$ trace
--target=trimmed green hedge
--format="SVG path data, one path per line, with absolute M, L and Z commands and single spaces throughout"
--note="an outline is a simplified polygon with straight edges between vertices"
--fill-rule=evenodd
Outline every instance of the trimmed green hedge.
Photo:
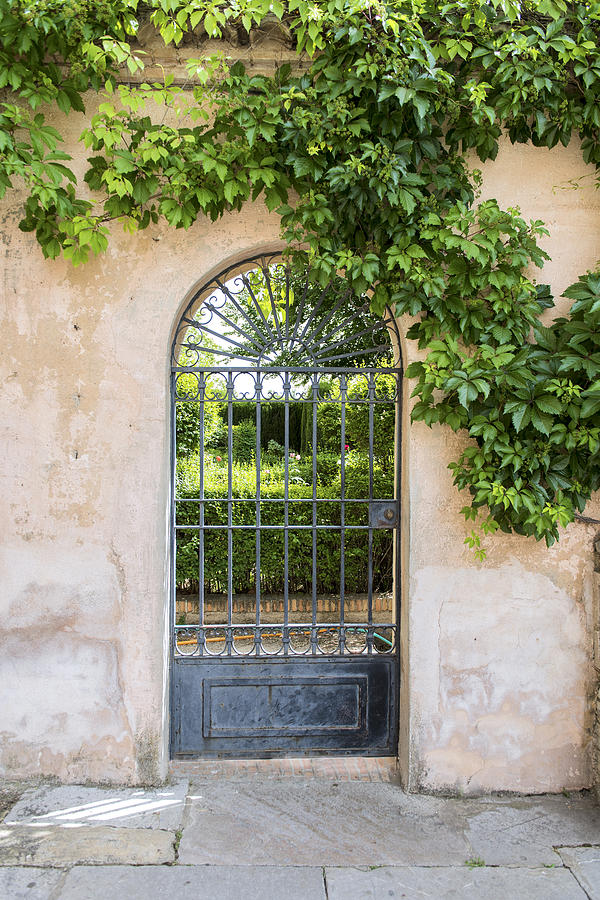
M 261 588 L 264 592 L 282 593 L 284 584 L 284 505 L 283 460 L 265 455 L 262 461 L 261 484 L 261 524 L 281 527 L 261 532 Z M 227 460 L 205 455 L 205 524 L 227 524 Z M 291 592 L 310 592 L 312 585 L 312 532 L 289 530 L 288 535 L 288 587 Z M 317 593 L 337 593 L 340 588 L 340 532 L 323 529 L 317 531 Z M 232 521 L 234 526 L 256 525 L 256 475 L 254 466 L 234 463 L 232 483 Z M 233 532 L 233 588 L 235 593 L 249 593 L 255 589 L 256 555 L 256 532 L 254 526 L 250 530 Z M 345 591 L 366 592 L 368 588 L 368 532 L 345 531 Z M 227 531 L 205 531 L 205 590 L 218 594 L 227 590 Z M 198 580 L 198 532 L 178 531 L 176 569 L 177 586 L 196 589 Z M 382 530 L 373 532 L 373 558 L 374 590 L 388 591 L 392 588 L 393 536 L 391 531 Z M 339 456 L 320 452 L 317 456 L 317 498 L 338 500 L 341 492 Z M 347 455 L 345 496 L 360 499 L 368 498 L 369 478 L 368 454 L 352 451 Z M 312 460 L 290 460 L 289 498 L 293 500 L 312 499 Z M 199 497 L 199 462 L 196 456 L 178 464 L 178 496 L 184 498 Z M 393 468 L 376 460 L 374 464 L 374 497 L 393 498 Z M 312 525 L 312 502 L 289 504 L 289 525 Z M 318 503 L 317 525 L 340 525 L 341 503 Z M 177 521 L 182 526 L 199 524 L 199 503 L 178 502 Z M 368 524 L 368 504 L 346 504 L 345 524 Z

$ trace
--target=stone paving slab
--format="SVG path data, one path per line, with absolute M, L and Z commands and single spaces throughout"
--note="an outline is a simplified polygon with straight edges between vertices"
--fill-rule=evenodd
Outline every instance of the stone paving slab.
M 502 799 L 483 798 L 478 801 L 449 801 L 450 806 L 458 815 L 462 811 L 466 816 L 465 834 L 472 848 L 472 856 L 482 857 L 487 865 L 530 865 L 534 866 L 560 864 L 560 859 L 553 848 L 562 845 L 574 845 L 588 843 L 600 843 L 600 809 L 591 796 L 579 795 L 573 798 L 554 796 Z
M 0 828 L 0 866 L 43 866 L 66 867 L 79 864 L 103 865 L 108 864 L 153 865 L 173 862 L 175 857 L 174 845 L 175 833 L 158 830 L 121 828 L 106 826 L 84 826 L 80 827 L 16 825 L 10 826 L 3 824 Z
M 272 868 L 266 867 L 248 868 L 194 866 L 156 867 L 77 867 L 69 872 L 56 900 L 98 900 L 103 897 L 118 900 L 171 900 L 175 897 L 179 900 L 282 900 L 326 900 L 323 873 L 320 868 Z
M 472 855 L 459 823 L 440 816 L 446 802 L 440 798 L 408 796 L 390 784 L 321 782 L 318 787 L 299 779 L 280 781 L 195 785 L 190 792 L 178 858 L 185 864 L 322 866 L 369 865 L 461 865 Z
M 562 864 L 555 846 L 600 843 L 600 809 L 591 795 L 457 799 L 406 794 L 391 784 L 364 782 L 310 782 L 305 779 L 252 779 L 246 783 L 193 780 L 180 850 L 181 861 L 191 864 L 235 865 L 434 865 L 459 865 L 477 856 L 488 865 L 537 866 Z
M 589 900 L 600 900 L 600 846 L 598 847 L 586 847 L 560 848 L 559 852 L 564 864 L 570 868 L 579 883 L 587 893 Z
M 587 900 L 586 895 L 570 872 L 565 869 L 505 868 L 475 868 L 471 870 L 464 866 L 451 868 L 435 867 L 380 868 L 369 871 L 361 871 L 355 868 L 326 869 L 327 896 L 329 900 L 417 900 L 428 898 L 435 900 Z
M 5 867 L 0 869 L 0 896 L 5 900 L 47 900 L 56 896 L 57 887 L 65 877 L 65 873 L 59 869 L 41 868 L 20 868 Z
M 188 781 L 181 781 L 176 784 L 157 789 L 120 789 L 74 786 L 58 786 L 45 785 L 26 791 L 4 819 L 4 824 L 107 825 L 136 828 L 150 828 L 175 831 L 180 827 L 188 788 Z

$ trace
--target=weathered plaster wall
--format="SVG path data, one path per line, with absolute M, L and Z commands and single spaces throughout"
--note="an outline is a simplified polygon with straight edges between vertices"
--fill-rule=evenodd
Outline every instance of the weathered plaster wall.
M 259 202 L 214 224 L 202 220 L 186 233 L 158 226 L 131 238 L 116 230 L 107 255 L 77 270 L 63 261 L 45 262 L 32 236 L 18 233 L 18 197 L 2 203 L 1 401 L 2 457 L 0 465 L 3 534 L 0 560 L 0 773 L 13 776 L 56 775 L 65 781 L 151 781 L 165 777 L 167 757 L 168 406 L 168 349 L 177 313 L 192 286 L 237 258 L 277 244 L 278 222 Z M 592 694 L 592 526 L 574 525 L 552 551 L 524 539 L 500 537 L 490 541 L 488 562 L 479 566 L 463 545 L 465 529 L 457 513 L 464 501 L 455 494 L 446 465 L 459 445 L 455 435 L 404 424 L 404 641 L 401 759 L 406 782 L 414 789 L 481 791 L 497 789 L 542 791 L 590 785 Z M 552 230 L 550 278 L 559 290 L 600 257 L 600 207 L 593 191 L 553 193 L 553 187 L 585 171 L 575 149 L 552 151 L 507 147 L 485 173 L 485 190 L 507 204 L 519 200 L 527 216 L 545 218 Z M 81 118 L 69 122 L 72 137 L 81 132 Z
M 551 550 L 527 538 L 497 535 L 487 541 L 488 559 L 479 565 L 462 542 L 468 530 L 458 516 L 463 500 L 454 492 L 446 462 L 458 453 L 461 439 L 442 429 L 429 430 L 420 424 L 411 427 L 406 447 L 406 496 L 409 501 L 408 577 L 405 586 L 405 695 L 410 708 L 404 762 L 407 782 L 414 788 L 474 792 L 495 790 L 550 791 L 588 786 L 592 780 L 591 762 L 592 702 L 595 680 L 591 657 L 594 606 L 592 544 L 598 526 L 573 524 Z M 580 190 L 566 189 L 567 181 L 586 174 L 576 146 L 551 151 L 504 143 L 497 160 L 484 165 L 483 197 L 496 197 L 503 206 L 519 204 L 525 218 L 543 218 L 551 233 L 544 243 L 552 258 L 538 278 L 551 283 L 557 294 L 600 259 L 600 201 L 588 176 Z M 589 515 L 598 515 L 596 502 Z
M 592 613 L 593 621 L 593 660 L 596 683 L 595 688 L 595 700 L 592 753 L 592 767 L 595 791 L 600 801 L 600 535 L 597 535 L 594 544 L 594 567 Z
M 170 341 L 179 307 L 195 281 L 237 253 L 262 249 L 278 237 L 278 224 L 259 203 L 214 225 L 203 222 L 187 233 L 159 227 L 133 239 L 116 228 L 108 255 L 77 270 L 64 261 L 44 261 L 32 236 L 18 232 L 19 204 L 14 195 L 2 204 L 1 383 L 2 458 L 0 463 L 2 523 L 0 577 L 0 773 L 21 775 L 50 774 L 65 780 L 151 781 L 165 777 L 167 758 L 167 632 L 169 419 L 168 382 Z M 73 139 L 82 131 L 82 117 L 72 116 L 68 124 Z

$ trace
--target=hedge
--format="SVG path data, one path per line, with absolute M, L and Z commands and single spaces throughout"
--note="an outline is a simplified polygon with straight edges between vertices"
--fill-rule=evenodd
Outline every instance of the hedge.
M 284 467 L 282 459 L 264 455 L 261 473 L 261 498 L 267 502 L 261 503 L 260 516 L 262 525 L 277 525 L 281 528 L 261 532 L 261 591 L 282 594 L 284 586 L 283 560 L 284 556 Z M 205 524 L 227 524 L 227 460 L 205 454 Z M 288 588 L 290 592 L 310 592 L 312 588 L 312 532 L 288 530 Z M 232 522 L 234 526 L 256 525 L 256 474 L 254 466 L 234 463 L 232 467 Z M 337 593 L 340 589 L 340 532 L 320 528 L 317 532 L 317 593 Z M 256 554 L 256 532 L 254 526 L 248 531 L 233 531 L 233 589 L 235 593 L 249 593 L 255 590 Z M 345 591 L 360 593 L 368 591 L 368 532 L 345 531 Z M 178 463 L 177 525 L 199 525 L 199 503 L 184 500 L 199 496 L 199 457 L 191 457 Z M 227 591 L 227 530 L 205 531 L 205 590 L 211 594 Z M 199 536 L 197 531 L 179 531 L 177 535 L 176 579 L 178 588 L 197 589 Z M 393 532 L 376 529 L 373 533 L 373 589 L 379 591 L 391 591 L 393 574 Z M 369 466 L 367 453 L 349 450 L 346 461 L 345 496 L 365 500 L 369 495 Z M 317 499 L 339 499 L 341 494 L 340 461 L 333 453 L 317 453 Z M 311 458 L 289 461 L 289 498 L 308 500 L 312 499 L 312 462 Z M 375 459 L 373 471 L 375 497 L 393 498 L 393 467 Z M 334 502 L 317 504 L 317 524 L 322 525 L 340 525 L 341 505 Z M 312 522 L 312 502 L 289 504 L 289 524 L 310 526 Z M 368 524 L 368 504 L 348 504 L 345 510 L 345 525 Z

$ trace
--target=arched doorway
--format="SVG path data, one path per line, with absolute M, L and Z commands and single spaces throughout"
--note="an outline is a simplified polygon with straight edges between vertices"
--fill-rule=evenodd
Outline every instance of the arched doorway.
M 395 320 L 390 312 L 375 318 L 365 298 L 355 297 L 340 278 L 323 287 L 274 256 L 257 256 L 224 271 L 193 296 L 179 321 L 172 348 L 172 525 L 171 756 L 248 757 L 320 754 L 395 754 L 397 744 L 399 676 L 399 419 L 402 380 Z

